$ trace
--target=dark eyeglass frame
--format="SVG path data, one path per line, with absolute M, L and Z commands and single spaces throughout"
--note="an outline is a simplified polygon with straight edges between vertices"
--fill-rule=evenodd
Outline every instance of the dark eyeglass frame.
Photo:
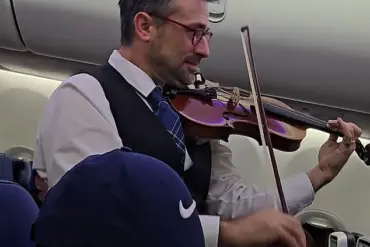
M 193 32 L 192 43 L 195 46 L 197 46 L 204 36 L 207 42 L 208 44 L 213 35 L 209 28 L 205 29 L 206 30 L 199 28 L 194 28 L 196 29 L 187 26 L 187 25 L 181 23 L 170 18 L 161 16 L 156 14 L 148 14 L 154 17 L 158 18 L 164 21 L 169 21 L 182 27 L 187 31 L 189 32 Z

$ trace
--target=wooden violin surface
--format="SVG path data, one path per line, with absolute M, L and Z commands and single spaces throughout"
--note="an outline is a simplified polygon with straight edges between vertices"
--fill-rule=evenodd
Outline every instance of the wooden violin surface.
M 222 139 L 226 141 L 230 135 L 234 134 L 252 137 L 261 143 L 258 128 L 258 122 L 253 103 L 252 97 L 241 97 L 234 103 L 231 99 L 231 95 L 228 95 L 221 91 L 217 91 L 217 98 L 208 100 L 200 99 L 195 96 L 191 96 L 181 95 L 177 96 L 171 100 L 171 104 L 175 109 L 183 118 L 186 135 L 196 138 L 203 138 Z M 306 130 L 304 127 L 291 124 L 280 120 L 275 117 L 268 116 L 267 121 L 269 131 L 272 136 L 274 147 L 283 151 L 294 151 L 298 149 L 301 142 L 306 136 Z M 292 109 L 282 102 L 272 98 L 267 97 L 263 97 L 264 102 L 272 104 L 288 109 Z

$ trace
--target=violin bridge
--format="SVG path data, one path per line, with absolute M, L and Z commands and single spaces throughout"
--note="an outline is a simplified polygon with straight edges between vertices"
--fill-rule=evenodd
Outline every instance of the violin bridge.
M 229 99 L 229 100 L 228 104 L 230 105 L 231 103 L 233 109 L 234 108 L 238 105 L 238 104 L 240 100 L 240 92 L 239 88 L 235 87 L 233 87 L 233 90 Z

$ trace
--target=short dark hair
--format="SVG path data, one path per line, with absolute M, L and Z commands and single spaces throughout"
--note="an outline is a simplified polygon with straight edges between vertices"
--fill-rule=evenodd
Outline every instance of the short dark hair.
M 119 0 L 120 13 L 121 31 L 121 45 L 131 45 L 133 38 L 134 26 L 133 21 L 136 14 L 140 12 L 144 12 L 159 15 L 163 17 L 167 17 L 171 12 L 172 2 L 175 0 Z

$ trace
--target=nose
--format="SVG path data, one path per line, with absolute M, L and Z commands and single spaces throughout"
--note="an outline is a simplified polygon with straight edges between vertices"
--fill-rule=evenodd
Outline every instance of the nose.
M 209 44 L 205 37 L 202 37 L 201 41 L 195 47 L 195 53 L 199 56 L 203 58 L 207 58 L 208 57 L 210 52 L 209 45 Z

